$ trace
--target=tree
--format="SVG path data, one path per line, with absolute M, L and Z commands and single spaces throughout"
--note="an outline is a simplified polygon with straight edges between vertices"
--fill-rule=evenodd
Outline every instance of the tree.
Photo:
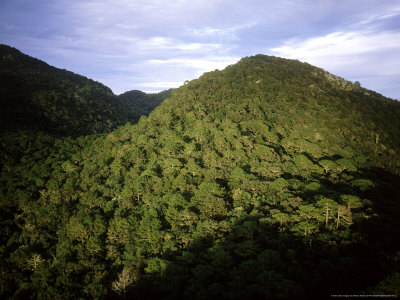
M 347 219 L 349 224 L 351 224 L 353 223 L 352 210 L 353 209 L 359 208 L 363 206 L 363 204 L 360 199 L 359 197 L 352 195 L 343 195 L 342 194 L 341 199 L 343 202 L 343 203 L 347 204 Z
M 325 172 L 325 173 L 336 172 L 338 171 L 339 167 L 334 161 L 330 160 L 322 160 L 318 162 L 323 168 Z
M 274 220 L 278 222 L 279 222 L 280 228 L 282 231 L 284 224 L 290 222 L 291 220 L 290 216 L 287 214 L 279 211 L 279 210 L 274 209 L 272 210 L 271 211 L 271 215 L 273 219 Z
M 127 290 L 128 287 L 132 286 L 135 282 L 137 278 L 137 277 L 130 268 L 129 268 L 125 266 L 122 270 L 118 275 L 118 279 L 113 282 L 112 283 L 112 289 L 119 294 L 125 294 Z
M 345 217 L 348 211 L 346 207 L 347 206 L 339 205 L 337 207 L 337 214 L 336 225 L 336 229 L 339 229 L 341 219 Z
M 239 188 L 243 183 L 244 182 L 249 180 L 251 176 L 247 175 L 243 169 L 239 167 L 235 167 L 231 172 L 228 183 L 229 183 L 230 188 L 233 189 Z
M 197 164 L 195 164 L 197 163 L 193 160 L 191 158 L 185 166 L 185 170 L 186 168 L 187 172 L 193 176 L 198 176 L 202 174 L 203 172 L 202 168 Z
M 335 162 L 340 166 L 341 170 L 346 170 L 350 172 L 356 172 L 357 170 L 357 169 L 350 160 L 344 158 L 336 160 L 338 161 Z
M 322 174 L 322 169 L 319 165 L 315 164 L 308 158 L 304 155 L 302 154 L 298 154 L 300 155 L 296 155 L 293 159 L 293 163 L 294 162 L 299 171 L 298 171 L 300 175 L 307 177 L 309 172 Z
M 322 196 L 317 197 L 318 201 L 316 205 L 322 209 L 322 212 L 325 217 L 325 228 L 328 228 L 329 219 L 332 214 L 333 216 L 333 211 L 336 210 L 337 206 L 337 203 L 333 200 L 329 198 L 325 197 L 321 195 Z
M 318 229 L 318 228 L 317 224 L 316 224 L 310 220 L 306 220 L 298 222 L 294 226 L 293 224 L 292 230 L 299 233 L 300 234 L 304 235 L 304 237 L 306 237 L 308 233 L 309 234 L 316 232 Z
M 267 146 L 261 145 L 257 145 L 256 148 L 256 153 L 260 160 L 262 160 L 270 162 L 275 162 L 279 160 L 279 155 L 275 152 L 273 148 Z
M 209 182 L 202 182 L 199 186 L 195 193 L 194 197 L 192 198 L 192 202 L 199 211 L 200 215 L 203 219 L 214 218 L 222 217 L 226 215 L 227 211 L 226 204 L 223 197 L 224 197 L 225 193 L 224 189 L 219 186 L 214 180 Z
M 306 204 L 308 205 L 303 205 L 299 207 L 298 212 L 300 216 L 302 219 L 315 220 L 319 223 L 322 219 L 320 214 L 318 210 L 315 206 L 311 204 Z
M 41 256 L 40 254 L 34 253 L 32 257 L 28 260 L 28 264 L 31 268 L 34 271 L 38 266 L 40 264 L 44 262 L 44 260 Z

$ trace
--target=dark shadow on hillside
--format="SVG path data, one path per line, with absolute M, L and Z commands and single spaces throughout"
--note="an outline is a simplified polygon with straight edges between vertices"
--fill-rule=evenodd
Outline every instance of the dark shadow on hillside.
M 344 183 L 330 185 L 331 189 L 351 191 L 371 201 L 366 217 L 361 216 L 349 228 L 327 229 L 321 226 L 318 232 L 304 236 L 290 229 L 268 223 L 263 215 L 247 214 L 236 218 L 225 233 L 218 232 L 192 239 L 189 247 L 178 252 L 159 257 L 166 262 L 167 267 L 160 272 L 143 275 L 123 298 L 130 299 L 225 299 L 328 298 L 332 295 L 358 295 L 380 282 L 385 275 L 391 272 L 398 272 L 391 259 L 400 248 L 400 203 L 400 196 L 395 192 L 400 183 L 400 177 L 381 169 L 364 169 L 356 173 L 379 183 L 369 190 L 361 191 L 348 183 L 347 189 Z M 322 189 L 314 192 L 323 194 L 326 190 Z M 323 182 L 326 178 L 322 175 L 319 181 Z M 310 199 L 308 194 L 303 198 Z

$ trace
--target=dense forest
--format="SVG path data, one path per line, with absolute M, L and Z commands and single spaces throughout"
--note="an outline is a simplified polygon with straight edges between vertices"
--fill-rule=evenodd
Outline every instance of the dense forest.
M 140 119 L 140 117 L 144 115 L 146 116 L 165 100 L 165 99 L 170 97 L 172 93 L 173 89 L 169 89 L 158 93 L 147 93 L 137 90 L 132 90 L 119 95 L 118 98 L 120 99 L 130 107 L 133 109 L 136 121 Z
M 175 90 L 147 116 L 142 116 L 136 124 L 127 123 L 114 129 L 95 134 L 58 136 L 45 131 L 23 128 L 3 130 L 0 137 L 0 212 L 1 216 L 0 277 L 0 296 L 8 298 L 74 299 L 81 298 L 174 299 L 256 299 L 328 297 L 332 295 L 400 295 L 400 103 L 308 64 L 275 57 L 258 55 L 245 58 L 221 71 L 209 72 Z M 126 106 L 132 95 L 142 95 L 137 90 L 118 97 Z M 69 126 L 72 120 L 59 120 L 59 126 Z M 69 106 L 71 118 L 77 107 Z M 78 122 L 92 122 L 83 118 Z M 14 93 L 10 82 L 9 93 Z
M 108 87 L 82 76 L 50 66 L 44 62 L 24 54 L 14 48 L 0 44 L 0 130 L 31 129 L 36 129 L 53 134 L 75 136 L 109 131 L 114 128 L 127 122 L 137 123 L 141 115 L 146 115 L 170 95 L 170 91 L 166 91 L 156 94 L 146 94 L 142 92 L 131 91 L 117 97 Z

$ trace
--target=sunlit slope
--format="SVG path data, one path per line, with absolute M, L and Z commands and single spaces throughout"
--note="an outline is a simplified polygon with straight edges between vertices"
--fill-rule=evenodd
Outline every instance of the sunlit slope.
M 217 124 L 227 121 L 235 123 L 238 130 L 237 134 L 243 137 L 255 135 L 266 144 L 275 144 L 284 152 L 291 154 L 304 152 L 316 158 L 337 155 L 347 158 L 366 155 L 374 165 L 379 162 L 386 166 L 392 165 L 395 170 L 400 142 L 400 103 L 328 73 L 321 69 L 296 61 L 260 55 L 243 59 L 239 63 L 220 71 L 210 72 L 180 88 L 173 97 L 154 114 L 150 118 L 149 124 L 156 122 L 162 124 L 166 121 L 172 124 L 180 124 L 185 128 L 198 128 L 196 121 L 200 120 Z M 256 132 L 252 131 L 248 122 L 263 127 Z M 165 114 L 170 120 L 163 120 Z M 275 140 L 269 136 L 278 137 Z

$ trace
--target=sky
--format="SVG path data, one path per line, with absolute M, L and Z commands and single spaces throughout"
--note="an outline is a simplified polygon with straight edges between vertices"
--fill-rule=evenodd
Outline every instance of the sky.
M 150 92 L 155 92 L 180 86 L 187 80 L 195 79 L 205 72 L 222 69 L 244 57 L 259 54 L 271 55 L 304 61 L 351 81 L 359 81 L 363 87 L 373 90 L 393 99 L 400 99 L 400 0 L 394 0 L 177 0 L 0 0 L 0 43 L 14 47 L 29 55 L 40 59 L 54 66 L 72 71 L 100 82 L 109 87 L 117 94 L 134 89 Z

